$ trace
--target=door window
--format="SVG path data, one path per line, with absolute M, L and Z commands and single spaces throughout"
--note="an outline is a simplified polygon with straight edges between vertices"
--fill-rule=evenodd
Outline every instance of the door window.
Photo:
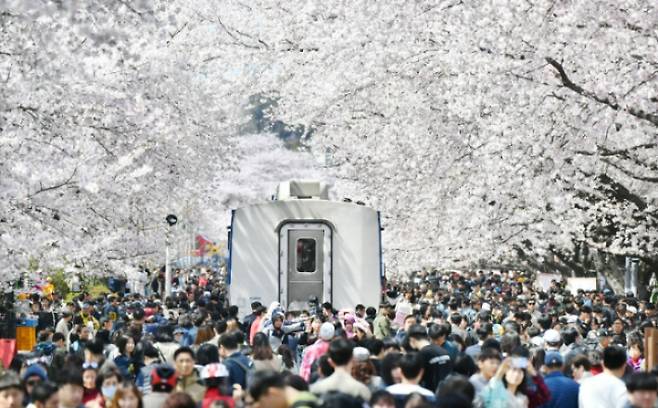
M 296 259 L 296 268 L 298 272 L 304 272 L 311 273 L 316 271 L 316 240 L 311 238 L 301 238 L 297 240 Z

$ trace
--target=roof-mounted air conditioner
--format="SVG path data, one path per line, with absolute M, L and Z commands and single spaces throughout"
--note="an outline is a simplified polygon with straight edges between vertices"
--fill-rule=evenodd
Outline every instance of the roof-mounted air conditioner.
M 319 181 L 303 180 L 292 180 L 290 181 L 280 183 L 277 190 L 276 199 L 281 200 L 309 199 L 324 200 L 329 200 L 329 186 L 325 183 Z

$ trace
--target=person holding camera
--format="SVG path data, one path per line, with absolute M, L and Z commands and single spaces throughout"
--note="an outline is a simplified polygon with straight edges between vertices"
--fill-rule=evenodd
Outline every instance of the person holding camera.
M 529 405 L 526 386 L 527 369 L 527 360 L 520 357 L 507 357 L 500 365 L 495 375 L 489 382 L 483 391 L 482 396 L 483 408 L 527 408 Z

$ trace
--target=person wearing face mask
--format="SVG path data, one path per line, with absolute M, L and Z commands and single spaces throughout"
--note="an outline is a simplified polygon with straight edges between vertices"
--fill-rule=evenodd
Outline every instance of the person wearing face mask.
M 98 398 L 87 405 L 92 406 L 105 407 L 109 406 L 111 400 L 114 398 L 118 385 L 121 381 L 121 377 L 119 373 L 116 369 L 110 369 L 104 372 L 101 372 L 96 381 L 97 386 L 101 392 Z

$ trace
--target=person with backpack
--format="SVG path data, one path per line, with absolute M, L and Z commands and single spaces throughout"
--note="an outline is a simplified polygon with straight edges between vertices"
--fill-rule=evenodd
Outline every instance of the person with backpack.
M 151 392 L 147 394 L 143 397 L 143 408 L 158 408 L 162 407 L 169 394 L 173 391 L 176 385 L 177 381 L 175 370 L 173 367 L 166 365 L 159 365 L 153 369 L 150 375 Z
M 136 378 L 136 384 L 139 388 L 143 396 L 151 392 L 151 372 L 165 362 L 161 352 L 156 347 L 150 343 L 145 343 L 143 352 L 144 356 L 144 366 L 140 368 Z
M 228 378 L 229 382 L 232 386 L 238 383 L 243 389 L 247 389 L 247 378 L 253 365 L 252 361 L 247 356 L 240 352 L 237 337 L 234 333 L 226 333 L 220 337 L 219 344 L 220 346 L 219 351 L 222 362 L 226 367 L 229 373 Z

